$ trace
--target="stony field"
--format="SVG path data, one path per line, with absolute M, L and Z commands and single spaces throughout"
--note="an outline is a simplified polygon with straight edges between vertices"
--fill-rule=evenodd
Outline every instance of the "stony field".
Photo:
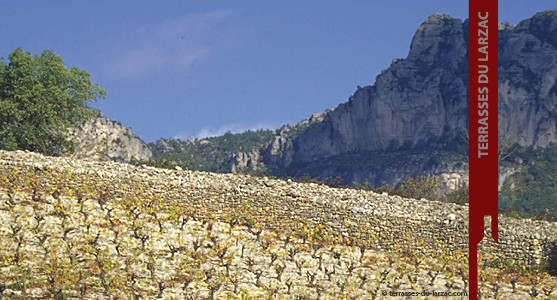
M 430 209 L 427 217 L 449 225 L 465 215 L 466 207 L 397 197 L 350 189 L 333 189 L 325 186 L 246 176 L 136 167 L 125 164 L 45 157 L 34 153 L 0 151 L 0 299 L 404 299 L 392 292 L 438 292 L 453 293 L 450 297 L 418 296 L 407 299 L 465 299 L 468 286 L 467 254 L 447 245 L 433 234 L 428 240 L 415 238 L 412 234 L 384 235 L 378 223 L 368 222 L 369 215 L 400 216 L 401 205 L 413 212 L 419 221 L 424 207 L 444 206 L 446 210 Z M 548 274 L 542 266 L 525 265 L 504 259 L 496 253 L 484 252 L 480 258 L 480 291 L 483 299 L 557 299 L 557 278 Z M 447 216 L 446 209 L 456 212 Z

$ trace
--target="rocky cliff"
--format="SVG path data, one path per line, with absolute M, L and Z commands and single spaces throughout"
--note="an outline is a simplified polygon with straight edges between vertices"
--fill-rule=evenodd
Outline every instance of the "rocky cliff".
M 395 59 L 389 68 L 378 75 L 373 85 L 360 88 L 346 102 L 310 121 L 299 130 L 283 130 L 257 152 L 236 156 L 235 171 L 247 171 L 251 168 L 265 169 L 278 175 L 324 177 L 341 176 L 348 182 L 368 179 L 376 185 L 388 183 L 393 185 L 410 176 L 459 172 L 467 170 L 467 153 L 466 134 L 468 123 L 468 58 L 467 53 L 468 23 L 445 15 L 434 14 L 418 27 L 406 59 Z M 501 25 L 499 32 L 499 71 L 500 135 L 510 144 L 517 144 L 524 147 L 545 147 L 557 141 L 556 125 L 557 121 L 557 11 L 548 11 L 521 22 L 515 26 Z
M 92 119 L 83 125 L 81 129 L 69 129 L 68 135 L 75 145 L 75 153 L 70 156 L 73 158 L 87 158 L 97 160 L 111 160 L 124 162 L 128 162 L 132 160 L 139 161 L 149 160 L 152 156 L 152 152 L 145 143 L 134 134 L 131 129 L 126 127 L 119 123 L 111 120 L 98 111 L 96 111 Z

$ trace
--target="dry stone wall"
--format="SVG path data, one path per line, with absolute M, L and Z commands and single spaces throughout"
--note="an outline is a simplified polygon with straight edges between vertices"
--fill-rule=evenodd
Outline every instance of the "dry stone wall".
M 243 204 L 254 209 L 253 214 L 268 222 L 264 225 L 270 229 L 295 230 L 298 219 L 310 220 L 310 223 L 328 225 L 334 233 L 357 244 L 363 241 L 371 241 L 370 247 L 389 251 L 395 244 L 414 249 L 418 247 L 424 251 L 433 253 L 445 250 L 453 252 L 468 252 L 468 207 L 454 204 L 429 201 L 425 199 L 409 199 L 361 190 L 331 188 L 323 185 L 299 183 L 288 181 L 233 174 L 219 174 L 181 170 L 170 170 L 147 167 L 134 167 L 127 164 L 45 157 L 39 154 L 18 151 L 14 152 L 0 151 L 0 164 L 15 164 L 42 170 L 51 169 L 68 169 L 78 177 L 92 175 L 111 189 L 111 193 L 120 196 L 137 191 L 138 187 L 147 187 L 151 193 L 157 193 L 167 199 L 179 199 L 180 205 L 191 205 L 200 216 L 223 218 Z M 490 241 L 491 232 L 487 221 L 483 240 L 479 249 L 494 253 L 502 258 L 530 265 L 547 261 L 556 263 L 557 223 L 552 222 L 515 219 L 499 216 L 499 244 Z
M 92 275 L 91 283 L 121 282 L 123 287 L 136 287 L 149 298 L 191 295 L 201 298 L 230 299 L 230 293 L 239 296 L 237 289 L 244 288 L 249 295 L 286 295 L 285 299 L 338 299 L 339 295 L 353 295 L 355 299 L 374 299 L 384 291 L 466 291 L 467 207 L 425 200 L 408 199 L 360 190 L 330 188 L 326 186 L 239 175 L 137 167 L 121 163 L 46 157 L 36 153 L 0 151 L 0 179 L 10 181 L 9 172 L 15 170 L 23 177 L 32 174 L 40 179 L 40 186 L 61 191 L 74 191 L 71 197 L 56 202 L 56 196 L 38 197 L 31 191 L 15 197 L 13 192 L 0 190 L 0 236 L 14 242 L 0 247 L 0 256 L 20 259 L 16 246 L 18 239 L 14 231 L 27 211 L 44 211 L 49 221 L 42 223 L 34 216 L 20 225 L 28 228 L 24 236 L 33 235 L 33 228 L 45 227 L 51 237 L 47 243 L 69 239 L 75 243 L 90 243 L 95 233 L 104 237 L 98 244 L 105 258 L 117 267 L 103 275 Z M 555 262 L 555 241 L 557 230 L 556 223 L 500 218 L 500 244 L 493 244 L 484 238 L 479 253 L 494 255 L 526 267 L 535 263 L 545 261 Z M 496 298 L 523 299 L 532 291 L 540 293 L 543 285 L 547 295 L 557 295 L 557 280 L 553 277 L 545 277 L 544 285 L 531 283 L 520 290 L 519 284 L 503 281 L 482 285 L 481 291 Z M 181 216 L 171 216 L 173 210 L 154 212 L 147 207 L 138 218 L 143 226 L 135 222 L 133 200 L 138 197 L 160 200 L 162 206 L 183 206 Z M 27 253 L 35 259 L 49 255 L 36 247 L 42 239 L 30 237 L 22 244 Z M 194 263 L 192 259 L 201 254 L 209 258 L 191 271 L 196 276 L 184 275 L 186 265 Z M 426 264 L 431 257 L 440 258 L 433 264 L 454 264 L 442 274 L 435 268 Z M 97 191 L 96 199 L 79 200 L 81 196 L 76 192 L 85 188 Z M 82 257 L 94 265 L 98 258 L 77 252 L 75 258 Z M 91 229 L 63 227 L 91 221 Z M 137 262 L 136 267 L 130 267 L 110 257 Z M 8 288 L 0 283 L 0 288 L 10 289 L 9 295 L 20 295 L 12 283 Z M 0 273 L 9 275 L 16 267 L 8 263 Z M 46 174 L 59 173 L 65 179 L 57 182 Z M 97 288 L 99 299 L 111 293 L 108 286 L 103 292 Z M 44 291 L 37 288 L 27 291 L 40 297 Z M 313 240 L 330 246 L 314 247 Z M 222 276 L 235 279 L 214 281 Z M 242 213 L 250 218 L 234 218 Z M 35 198 L 44 201 L 34 206 Z M 79 201 L 85 205 L 80 213 Z

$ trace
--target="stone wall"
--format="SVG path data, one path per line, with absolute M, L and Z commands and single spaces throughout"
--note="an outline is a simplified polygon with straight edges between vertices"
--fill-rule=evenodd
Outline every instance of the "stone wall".
M 45 157 L 39 154 L 18 151 L 14 152 L 0 151 L 0 165 L 19 165 L 30 172 L 54 169 L 71 171 L 74 185 L 92 184 L 90 178 L 95 177 L 94 184 L 108 191 L 115 197 L 126 197 L 138 192 L 166 199 L 175 199 L 181 205 L 188 207 L 200 218 L 225 218 L 235 213 L 242 207 L 247 207 L 254 216 L 254 220 L 262 222 L 266 228 L 295 232 L 302 224 L 310 227 L 322 224 L 336 237 L 340 237 L 352 244 L 386 251 L 416 249 L 429 253 L 439 253 L 444 251 L 468 253 L 468 207 L 454 204 L 404 198 L 360 190 L 331 188 L 323 185 L 309 184 L 232 174 L 219 174 L 181 170 L 170 170 L 147 167 L 134 167 L 130 165 L 112 162 L 102 162 Z M 557 223 L 509 218 L 499 216 L 499 244 L 490 241 L 490 228 L 486 226 L 484 237 L 478 252 L 490 253 L 501 258 L 518 262 L 527 266 L 546 261 L 552 262 L 554 270 L 557 259 Z

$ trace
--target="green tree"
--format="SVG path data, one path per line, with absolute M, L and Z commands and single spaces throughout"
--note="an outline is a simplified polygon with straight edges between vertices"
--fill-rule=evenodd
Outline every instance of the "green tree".
M 4 63 L 4 57 L 0 61 L 0 149 L 11 150 L 17 149 L 34 151 L 49 155 L 59 155 L 72 151 L 73 145 L 66 137 L 66 132 L 69 127 L 78 127 L 92 116 L 92 111 L 86 104 L 105 97 L 106 92 L 90 80 L 90 74 L 74 67 L 66 68 L 61 58 L 49 50 L 45 50 L 39 55 L 33 55 L 28 52 L 23 52 L 21 48 L 17 48 L 9 56 L 9 64 Z

